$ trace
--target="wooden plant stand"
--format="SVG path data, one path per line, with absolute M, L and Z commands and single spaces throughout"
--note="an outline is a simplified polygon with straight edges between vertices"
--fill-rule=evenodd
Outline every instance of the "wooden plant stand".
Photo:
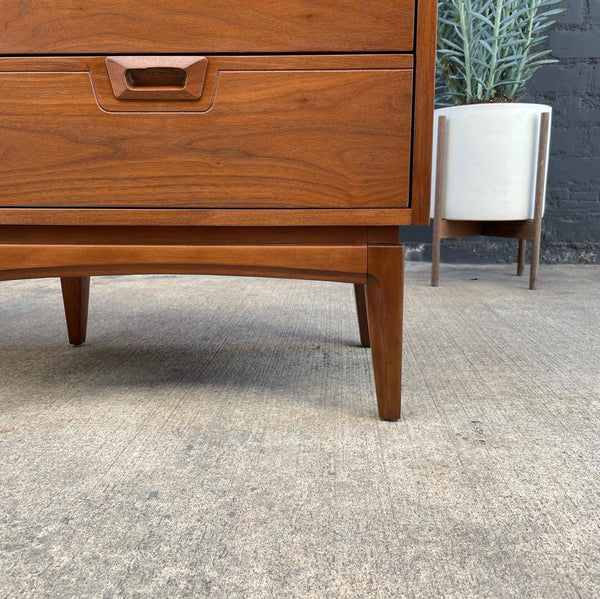
M 546 174 L 547 152 L 549 140 L 549 113 L 542 113 L 541 120 L 536 177 L 534 219 L 530 220 L 508 221 L 475 221 L 451 220 L 442 218 L 442 207 L 445 171 L 447 122 L 445 116 L 440 116 L 438 122 L 438 135 L 437 168 L 432 256 L 431 286 L 437 287 L 439 283 L 439 272 L 441 239 L 480 236 L 514 238 L 519 240 L 517 273 L 520 277 L 524 273 L 526 256 L 526 245 L 528 240 L 532 242 L 532 248 L 529 289 L 533 290 L 537 288 L 541 241 L 544 191 L 546 187 Z

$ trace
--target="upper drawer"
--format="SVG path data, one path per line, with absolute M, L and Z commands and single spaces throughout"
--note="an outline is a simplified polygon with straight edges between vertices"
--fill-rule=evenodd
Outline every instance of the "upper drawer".
M 335 56 L 225 56 L 197 57 L 193 66 L 195 100 L 171 79 L 193 57 L 162 57 L 162 64 L 174 65 L 166 72 L 150 67 L 135 81 L 127 78 L 128 66 L 138 69 L 140 60 L 154 66 L 158 57 L 120 57 L 117 62 L 127 68 L 109 71 L 104 57 L 26 58 L 0 58 L 0 207 L 252 208 L 361 208 L 404 207 L 408 204 L 411 151 L 412 57 L 362 54 Z
M 81 0 L 3 0 L 0 15 L 0 55 L 40 54 L 66 54 L 243 53 L 411 51 L 413 46 L 415 0 L 228 0 L 202 2 L 195 0 L 105 0 L 101 2 L 85 2 Z

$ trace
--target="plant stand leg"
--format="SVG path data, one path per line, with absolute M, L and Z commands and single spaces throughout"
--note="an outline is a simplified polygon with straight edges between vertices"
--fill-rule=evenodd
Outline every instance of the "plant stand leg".
M 361 284 L 355 284 L 354 287 L 357 311 L 361 346 L 366 347 L 370 347 L 370 338 L 367 312 L 366 291 L 366 286 Z
M 446 128 L 447 116 L 440 116 L 438 120 L 437 150 L 436 163 L 435 199 L 434 214 L 434 222 L 432 248 L 432 261 L 431 286 L 436 288 L 439 284 L 439 270 L 441 243 L 442 209 L 442 204 L 445 176 L 446 136 Z
M 89 300 L 90 277 L 62 277 L 61 282 L 62 292 L 68 332 L 69 342 L 73 345 L 77 346 L 83 344 L 86 338 Z
M 431 287 L 437 287 L 439 284 L 439 269 L 440 263 L 441 241 L 441 219 L 436 218 L 434 221 L 432 248 L 432 259 L 431 282 Z
M 527 239 L 519 239 L 518 254 L 517 276 L 522 276 L 525 268 L 526 255 Z
M 546 179 L 547 157 L 549 139 L 550 113 L 542 113 L 541 117 L 536 179 L 535 201 L 534 212 L 534 235 L 532 247 L 531 267 L 530 276 L 530 289 L 534 291 L 537 287 L 538 270 L 541 250 L 542 218 L 542 214 Z
M 404 284 L 404 246 L 390 245 L 388 246 L 369 246 L 368 252 L 367 297 L 368 315 L 374 373 L 377 396 L 379 415 L 383 420 L 396 420 L 400 418 L 401 412 L 403 298 Z
M 529 289 L 533 290 L 537 289 L 538 275 L 538 271 L 541 249 L 541 220 L 539 225 L 539 230 L 536 222 L 536 227 L 535 234 L 532 245 L 530 275 L 530 282 Z

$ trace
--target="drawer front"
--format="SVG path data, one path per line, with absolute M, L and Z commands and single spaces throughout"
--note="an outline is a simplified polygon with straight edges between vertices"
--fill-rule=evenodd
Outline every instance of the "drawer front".
M 328 0 L 316 2 L 312 0 L 224 0 L 209 2 L 194 0 L 105 0 L 101 2 L 83 2 L 79 0 L 3 0 L 0 15 L 3 54 L 128 54 L 207 53 L 314 52 L 409 51 L 413 48 L 415 0 Z
M 112 93 L 105 58 L 0 59 L 0 207 L 278 208 L 351 208 L 402 207 L 408 205 L 411 139 L 412 69 L 398 66 L 407 63 L 408 57 L 357 56 L 355 68 L 352 57 L 209 57 L 204 86 L 197 101 L 116 99 Z

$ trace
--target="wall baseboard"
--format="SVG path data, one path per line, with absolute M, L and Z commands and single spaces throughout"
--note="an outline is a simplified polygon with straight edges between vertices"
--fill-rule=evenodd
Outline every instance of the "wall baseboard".
M 441 250 L 441 261 L 447 263 L 492 264 L 516 263 L 518 242 L 514 240 L 494 240 L 473 238 L 475 239 L 450 239 L 442 241 Z M 545 243 L 542 240 L 541 263 L 550 264 L 600 264 L 600 242 L 578 243 L 559 242 L 555 243 Z M 431 261 L 431 243 L 427 242 L 404 241 L 407 261 Z M 529 250 L 527 259 L 529 263 Z

